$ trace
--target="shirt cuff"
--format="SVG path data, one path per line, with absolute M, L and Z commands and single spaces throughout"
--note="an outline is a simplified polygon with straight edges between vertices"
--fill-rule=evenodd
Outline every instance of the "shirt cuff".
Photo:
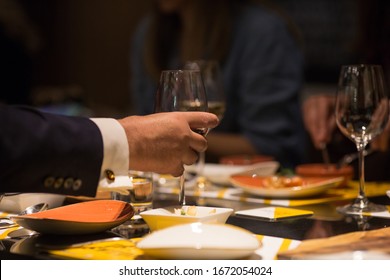
M 126 187 L 131 186 L 131 181 L 128 175 L 129 159 L 129 149 L 126 134 L 123 128 L 117 120 L 110 118 L 90 118 L 98 127 L 101 133 L 103 139 L 104 153 L 100 176 L 99 185 L 98 189 L 102 191 L 114 188 Z

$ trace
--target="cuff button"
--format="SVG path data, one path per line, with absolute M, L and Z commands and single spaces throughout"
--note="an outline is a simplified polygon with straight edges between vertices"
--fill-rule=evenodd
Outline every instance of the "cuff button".
M 106 171 L 105 169 L 105 174 L 107 179 L 111 181 L 115 181 L 115 175 L 113 171 L 108 169 Z
M 56 179 L 54 183 L 54 188 L 57 189 L 61 188 L 63 186 L 64 180 L 62 177 L 60 177 Z
M 49 188 L 53 187 L 55 180 L 55 178 L 53 177 L 48 177 L 44 180 L 44 184 L 43 182 L 45 188 Z
M 77 179 L 75 180 L 74 181 L 73 186 L 73 190 L 76 191 L 80 189 L 82 185 L 82 181 L 81 179 Z
M 65 189 L 69 189 L 73 186 L 74 182 L 74 179 L 72 178 L 67 178 L 64 182 L 64 187 Z

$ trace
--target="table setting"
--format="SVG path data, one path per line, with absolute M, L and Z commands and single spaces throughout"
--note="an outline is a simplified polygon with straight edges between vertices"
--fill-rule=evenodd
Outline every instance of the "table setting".
M 204 163 L 204 153 L 199 154 L 200 161 L 191 166 L 186 166 L 183 175 L 177 178 L 170 178 L 165 174 L 129 170 L 130 186 L 101 186 L 95 198 L 72 197 L 44 194 L 3 194 L 0 206 L 2 225 L 0 229 L 1 252 L 2 258 L 18 256 L 41 259 L 119 259 L 124 260 L 153 259 L 202 260 L 225 259 L 256 260 L 344 258 L 355 259 L 355 253 L 360 251 L 363 259 L 390 259 L 389 243 L 390 239 L 390 182 L 366 182 L 364 176 L 364 157 L 367 152 L 366 147 L 374 137 L 382 132 L 388 119 L 388 100 L 379 84 L 381 80 L 380 72 L 375 66 L 342 66 L 336 101 L 336 121 L 340 130 L 356 144 L 359 163 L 358 181 L 353 181 L 353 170 L 348 164 L 349 159 L 344 159 L 342 164 L 330 162 L 326 145 L 321 148 L 324 163 L 309 163 L 296 166 L 294 170 L 286 169 L 272 157 L 265 155 L 233 155 L 221 158 L 219 163 Z M 190 111 L 211 111 L 223 118 L 224 97 L 212 98 L 211 89 L 206 90 L 200 70 L 191 68 L 183 70 L 162 70 L 156 97 L 155 112 Z M 208 128 L 192 128 L 194 132 L 207 138 Z
M 217 177 L 219 174 L 224 173 L 221 177 L 222 184 L 218 183 L 210 184 L 208 188 L 199 188 L 194 184 L 187 184 L 187 194 L 201 198 L 217 198 L 236 201 L 242 201 L 283 206 L 299 206 L 316 204 L 328 202 L 343 201 L 353 199 L 358 191 L 359 182 L 351 179 L 349 175 L 342 175 L 338 174 L 331 176 L 327 174 L 324 176 L 319 173 L 315 175 L 304 176 L 300 176 L 295 173 L 286 176 L 277 174 L 277 168 L 268 169 L 268 164 L 272 165 L 276 162 L 272 161 L 258 164 L 248 166 L 238 166 L 238 169 L 228 169 L 225 173 L 223 164 L 218 168 L 214 168 L 219 164 L 205 164 L 204 175 L 209 180 L 208 174 L 210 174 L 210 181 L 213 182 L 213 177 Z M 368 196 L 378 196 L 385 195 L 390 188 L 390 183 L 386 182 L 366 182 L 366 191 Z M 290 186 L 279 187 L 267 186 L 261 184 L 264 179 L 276 181 L 287 178 L 295 178 L 299 180 L 295 186 L 293 181 Z M 177 194 L 178 188 L 174 185 L 167 186 L 164 184 L 158 185 L 157 192 L 168 194 Z M 310 166 L 324 166 L 318 163 Z M 210 165 L 211 171 L 207 171 Z
M 310 241 L 303 238 L 293 238 L 276 234 L 262 233 L 262 229 L 276 227 L 280 224 L 287 225 L 298 223 L 310 223 L 321 219 L 316 206 L 336 203 L 336 205 L 344 204 L 355 197 L 359 182 L 349 180 L 346 185 L 340 187 L 343 177 L 336 180 L 325 191 L 300 197 L 286 195 L 281 197 L 270 197 L 246 191 L 231 180 L 229 185 L 214 184 L 204 191 L 195 186 L 187 186 L 186 194 L 188 203 L 182 207 L 176 202 L 180 191 L 178 187 L 156 186 L 154 190 L 153 209 L 142 211 L 136 219 L 143 221 L 140 225 L 143 229 L 142 236 L 123 236 L 114 231 L 115 228 L 135 218 L 135 212 L 130 203 L 105 197 L 75 201 L 72 196 L 72 203 L 35 213 L 20 216 L 3 211 L 2 217 L 9 217 L 17 226 L 0 229 L 1 242 L 13 242 L 11 253 L 46 259 L 246 259 L 271 260 L 289 258 L 315 258 L 311 254 L 288 256 L 289 252 Z M 373 228 L 390 225 L 390 197 L 385 196 L 389 189 L 389 182 L 366 182 L 367 197 L 380 197 L 388 204 L 386 212 L 368 213 L 361 214 L 368 219 L 375 219 L 376 223 Z M 16 233 L 22 229 L 30 230 L 33 234 L 26 236 L 12 237 L 12 232 Z M 229 180 L 235 178 L 236 174 L 247 175 L 255 169 L 249 169 L 229 175 Z M 380 255 L 365 254 L 365 258 L 383 257 L 384 253 Z M 252 225 L 266 225 L 253 231 Z M 229 239 L 222 239 L 217 237 L 232 235 Z M 60 240 L 71 240 L 62 246 Z M 340 222 L 342 214 L 334 222 Z M 49 201 L 43 195 L 41 200 Z M 94 240 L 95 235 L 101 236 Z M 300 184 L 305 181 L 296 181 Z M 247 249 L 237 250 L 242 247 Z M 209 250 L 214 250 L 212 255 Z
M 115 200 L 99 200 L 80 202 L 30 214 L 10 217 L 18 224 L 14 227 L 0 230 L 0 236 L 2 243 L 13 242 L 9 253 L 45 259 L 172 259 L 257 259 L 274 258 L 279 250 L 295 247 L 300 241 L 260 235 L 256 234 L 237 226 L 226 224 L 226 220 L 233 213 L 233 209 L 214 207 L 193 206 L 197 213 L 191 213 L 187 206 L 182 206 L 189 214 L 177 213 L 174 208 L 172 212 L 165 209 L 159 208 L 140 213 L 151 231 L 143 237 L 127 238 L 116 234 L 110 230 L 133 216 L 134 212 L 130 204 Z M 11 237 L 13 232 L 17 232 L 26 229 L 31 230 L 33 234 L 26 236 Z

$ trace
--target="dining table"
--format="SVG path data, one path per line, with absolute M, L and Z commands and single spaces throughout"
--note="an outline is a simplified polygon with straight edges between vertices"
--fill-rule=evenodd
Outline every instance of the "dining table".
M 281 259 L 302 259 L 321 258 L 345 258 L 345 252 L 363 251 L 381 253 L 366 257 L 390 259 L 390 234 L 388 230 L 382 238 L 382 246 L 368 247 L 375 243 L 368 234 L 364 235 L 369 240 L 365 241 L 361 238 L 351 245 L 354 234 L 373 233 L 390 228 L 390 197 L 385 194 L 390 188 L 390 182 L 366 182 L 366 191 L 370 200 L 379 204 L 386 205 L 387 211 L 379 213 L 366 213 L 362 215 L 346 215 L 338 212 L 336 208 L 352 201 L 356 197 L 358 190 L 358 182 L 352 180 L 343 186 L 334 186 L 316 195 L 301 197 L 265 197 L 251 194 L 228 184 L 217 184 L 209 183 L 206 188 L 188 187 L 186 194 L 186 204 L 190 205 L 231 208 L 233 212 L 226 221 L 227 224 L 242 228 L 254 234 L 261 242 L 261 246 L 250 259 L 276 260 Z M 100 233 L 73 235 L 51 235 L 34 232 L 30 235 L 18 236 L 11 233 L 20 232 L 24 228 L 18 225 L 0 230 L 0 255 L 2 260 L 15 259 L 113 259 L 128 260 L 147 259 L 151 258 L 135 245 L 151 232 L 149 227 L 141 217 L 134 215 L 132 226 L 125 228 L 115 227 Z M 178 204 L 179 189 L 174 186 L 156 185 L 153 198 L 153 208 L 168 208 Z M 257 215 L 250 215 L 251 211 L 269 208 L 287 210 L 288 214 L 273 219 Z M 308 249 L 304 252 L 297 250 L 309 241 L 321 241 L 310 245 L 318 251 L 317 245 L 329 243 L 333 240 L 338 242 L 336 247 L 331 245 L 325 249 L 323 254 L 317 255 Z M 100 193 L 95 198 L 75 197 L 66 197 L 62 205 L 70 205 L 88 200 L 107 199 L 107 193 Z M 11 213 L 0 212 L 1 217 L 7 216 Z M 294 213 L 307 213 L 304 215 L 294 215 Z M 341 245 L 345 246 L 344 250 L 339 250 Z

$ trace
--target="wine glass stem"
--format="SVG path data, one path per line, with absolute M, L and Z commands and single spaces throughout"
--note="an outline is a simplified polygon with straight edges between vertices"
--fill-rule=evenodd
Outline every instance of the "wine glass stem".
M 180 176 L 180 189 L 179 200 L 179 204 L 180 206 L 184 206 L 186 204 L 185 199 L 185 176 L 184 174 Z
M 199 157 L 197 165 L 197 170 L 198 176 L 203 176 L 203 174 L 205 163 L 205 152 L 200 152 L 199 155 Z
M 364 153 L 364 151 L 365 145 L 361 144 L 358 144 L 357 147 L 358 151 L 359 169 L 359 192 L 358 199 L 363 203 L 366 197 L 365 194 L 365 175 L 364 177 L 365 172 Z

